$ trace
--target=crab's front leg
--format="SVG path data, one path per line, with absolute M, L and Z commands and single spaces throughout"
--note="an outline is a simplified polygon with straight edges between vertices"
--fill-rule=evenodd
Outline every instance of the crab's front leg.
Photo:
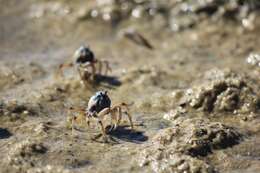
M 103 110 L 99 112 L 97 116 L 98 122 L 101 127 L 102 133 L 104 139 L 107 140 L 106 132 L 103 122 L 104 117 L 109 114 L 111 110 L 109 109 L 111 108 L 104 108 Z
M 83 72 L 87 72 L 89 76 L 88 78 L 91 78 L 92 81 L 94 81 L 96 73 L 96 71 L 95 62 L 89 62 L 81 65 L 83 70 L 85 71 Z M 90 73 L 89 68 L 91 68 L 91 72 Z
M 84 84 L 85 88 L 86 87 L 88 86 L 88 82 L 91 80 L 89 79 L 91 75 L 87 68 L 87 67 L 81 65 L 77 65 L 77 70 L 80 77 L 80 79 Z
M 85 118 L 87 126 L 90 127 L 90 118 L 87 114 L 86 116 L 86 120 Z
M 76 68 L 78 73 L 80 77 L 80 80 L 84 81 L 83 73 L 82 72 L 82 68 L 80 64 L 77 64 Z
M 111 112 L 111 128 L 108 130 L 111 131 L 117 128 L 118 125 L 120 121 L 119 120 L 121 116 L 120 113 L 118 115 L 118 109 L 111 109 L 110 114 Z
M 64 70 L 64 68 L 72 67 L 73 65 L 72 61 L 71 63 L 64 63 L 59 65 L 59 69 L 62 70 Z

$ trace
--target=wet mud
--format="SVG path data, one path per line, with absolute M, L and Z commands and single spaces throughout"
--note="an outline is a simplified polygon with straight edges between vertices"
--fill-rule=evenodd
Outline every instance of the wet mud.
M 8 1 L 0 0 L 0 122 L 0 173 L 59 173 L 82 172 L 154 172 L 158 173 L 173 172 L 183 173 L 256 172 L 260 172 L 260 82 L 259 78 L 260 74 L 259 62 L 260 52 L 258 36 L 260 32 L 259 13 L 260 3 L 256 0 L 243 1 L 237 0 L 188 1 L 124 0 L 69 1 L 65 0 L 30 0 L 26 1 L 12 0 Z M 104 142 L 98 121 L 91 117 L 89 125 L 85 121 L 71 125 L 71 118 L 80 116 L 78 112 L 72 112 L 70 108 L 86 109 L 91 96 L 101 90 L 107 91 L 113 106 L 123 102 L 129 104 L 130 113 L 133 118 L 134 130 L 129 125 L 128 119 L 124 115 L 122 121 L 116 129 L 112 130 L 111 118 L 107 116 L 104 121 L 108 139 Z M 84 85 L 75 67 L 64 69 L 64 76 L 59 75 L 58 71 L 60 64 L 70 62 L 74 52 L 82 45 L 88 45 L 97 59 L 108 61 L 112 69 L 108 75 L 98 74 L 94 76 L 94 80 Z

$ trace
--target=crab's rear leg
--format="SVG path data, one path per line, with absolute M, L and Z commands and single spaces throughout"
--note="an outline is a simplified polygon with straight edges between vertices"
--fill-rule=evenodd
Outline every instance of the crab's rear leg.
M 122 119 L 122 108 L 120 107 L 119 106 L 117 110 L 118 110 L 117 124 L 121 124 L 120 123 Z
M 60 64 L 56 72 L 55 73 L 55 78 L 65 77 L 64 76 L 64 69 L 66 68 L 73 67 L 73 63 L 62 63 L 64 64 Z
M 95 80 L 96 70 L 95 63 L 91 63 L 92 72 L 91 76 L 91 80 L 94 81 Z
M 132 121 L 132 117 L 130 113 L 128 112 L 130 111 L 126 111 L 125 113 L 128 117 L 130 123 L 131 129 L 134 129 L 134 126 Z
M 99 70 L 99 74 L 102 75 L 103 68 L 104 66 L 104 75 L 107 75 L 109 73 L 107 72 L 112 72 L 112 70 L 110 66 L 108 61 L 104 60 L 99 60 L 98 62 Z
M 98 74 L 101 75 L 102 75 L 103 64 L 102 61 L 97 61 L 99 60 L 96 61 L 98 65 Z
M 124 112 L 127 116 L 132 130 L 134 128 L 131 114 L 129 113 L 129 109 L 126 103 L 121 103 L 121 104 L 114 106 L 113 109 L 117 108 L 118 110 L 118 124 L 120 123 L 122 116 L 123 111 L 122 113 L 122 107 L 126 108 L 125 109 L 125 112 Z
M 134 127 L 131 114 L 129 113 L 129 109 L 127 104 L 125 103 L 121 103 L 121 106 L 124 107 L 125 107 L 126 111 L 124 112 L 127 116 L 128 117 L 131 128 L 132 129 L 134 129 Z
M 76 124 L 78 124 L 82 125 L 83 123 L 84 117 L 86 117 L 86 114 L 84 109 L 79 109 L 70 107 L 72 108 L 69 109 L 71 115 L 73 113 L 71 112 L 76 112 L 79 114 L 76 116 L 74 115 L 68 118 L 68 120 L 71 126 L 71 131 L 73 137 L 74 134 L 74 128 Z
M 105 75 L 109 74 L 108 73 L 108 72 L 112 72 L 112 70 L 110 66 L 108 61 L 103 61 L 103 62 L 105 65 Z

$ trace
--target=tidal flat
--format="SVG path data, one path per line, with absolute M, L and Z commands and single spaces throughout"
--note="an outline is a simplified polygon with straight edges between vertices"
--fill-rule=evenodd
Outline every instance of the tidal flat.
M 1 152 L 0 165 L 0 173 L 97 173 L 138 172 L 173 173 L 253 173 L 260 172 L 260 39 L 260 3 L 256 0 L 225 0 L 167 0 L 163 1 L 155 0 L 34 0 L 0 0 L 0 148 Z M 98 122 L 93 119 L 88 127 L 85 122 L 75 125 L 73 134 L 68 120 L 71 115 L 70 107 L 85 109 L 91 96 L 102 90 L 108 91 L 113 105 L 123 102 L 128 103 L 134 126 L 132 131 L 126 117 L 116 129 L 108 132 L 109 141 L 105 142 L 100 138 L 93 140 L 94 136 L 100 136 L 101 132 Z M 64 70 L 64 76 L 57 76 L 57 71 L 61 63 L 69 62 L 74 53 L 82 45 L 88 45 L 97 59 L 109 61 L 112 71 L 105 75 L 96 75 L 95 81 L 86 86 L 81 82 L 75 67 Z M 105 125 L 109 128 L 110 120 L 109 115 L 105 120 Z

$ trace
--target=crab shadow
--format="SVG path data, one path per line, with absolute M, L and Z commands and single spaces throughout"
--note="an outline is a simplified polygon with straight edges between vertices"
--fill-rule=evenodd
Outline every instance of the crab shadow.
M 11 134 L 7 129 L 1 128 L 0 129 L 0 139 L 4 139 L 8 138 L 12 136 L 12 132 Z
M 95 83 L 96 85 L 105 84 L 116 87 L 120 86 L 122 84 L 119 80 L 118 77 L 114 76 L 110 76 L 102 75 L 99 74 L 95 76 Z
M 144 132 L 130 129 L 129 128 L 128 126 L 118 126 L 116 130 L 110 131 L 107 132 L 110 137 L 124 141 L 129 142 L 136 143 L 140 143 L 144 142 L 148 140 L 148 138 L 145 134 L 144 136 Z M 105 129 L 109 129 L 111 127 L 109 126 Z

